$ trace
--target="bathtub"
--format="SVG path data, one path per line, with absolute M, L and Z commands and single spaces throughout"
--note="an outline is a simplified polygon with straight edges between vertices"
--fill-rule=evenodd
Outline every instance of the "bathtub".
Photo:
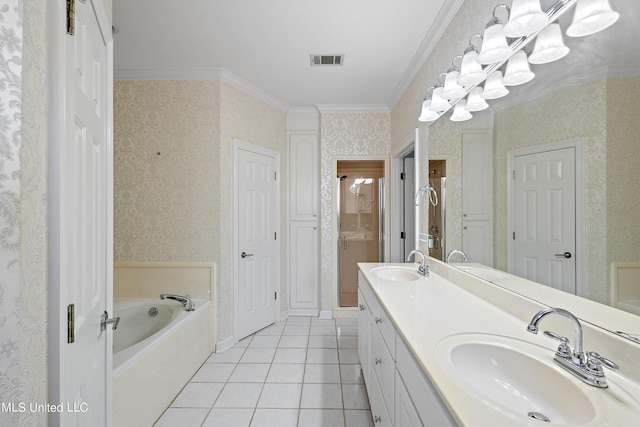
M 196 311 L 187 312 L 181 304 L 172 300 L 162 300 L 158 299 L 114 299 L 114 313 L 121 318 L 113 337 L 113 425 L 122 426 L 152 425 L 167 407 L 209 355 L 211 346 L 209 339 L 212 322 L 212 303 L 207 300 L 195 300 Z

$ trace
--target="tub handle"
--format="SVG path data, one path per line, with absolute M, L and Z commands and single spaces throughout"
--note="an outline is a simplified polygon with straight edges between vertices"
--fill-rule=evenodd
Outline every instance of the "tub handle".
M 102 331 L 106 330 L 107 326 L 107 325 L 111 324 L 113 325 L 112 330 L 116 330 L 118 326 L 120 319 L 120 317 L 109 318 L 108 312 L 106 311 L 102 314 L 101 319 L 101 331 Z

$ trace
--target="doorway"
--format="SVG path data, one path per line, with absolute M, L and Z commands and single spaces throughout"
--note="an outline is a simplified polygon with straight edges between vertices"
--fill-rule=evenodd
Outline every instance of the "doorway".
M 336 181 L 338 196 L 337 214 L 338 218 L 338 307 L 357 307 L 358 275 L 358 262 L 379 262 L 383 260 L 384 254 L 384 160 L 338 160 L 337 165 L 337 174 Z
M 434 258 L 445 261 L 446 251 L 445 247 L 446 225 L 445 206 L 446 208 L 446 160 L 429 160 L 429 185 L 432 190 L 430 194 L 428 207 L 429 209 L 429 218 L 428 222 L 429 226 L 428 245 L 429 255 Z
M 280 270 L 278 230 L 279 207 L 278 182 L 279 156 L 277 152 L 238 140 L 234 143 L 235 159 L 235 192 L 237 196 L 234 211 L 236 234 L 236 254 L 235 258 L 237 275 L 236 292 L 237 297 L 236 302 L 236 337 L 243 338 L 277 321 L 277 293 L 278 277 Z
M 511 174 L 510 200 L 508 202 L 511 235 L 509 271 L 517 275 L 548 286 L 574 294 L 581 295 L 582 290 L 578 284 L 582 282 L 583 254 L 583 234 L 584 200 L 583 196 L 584 144 L 582 139 L 547 144 L 509 152 L 509 170 Z

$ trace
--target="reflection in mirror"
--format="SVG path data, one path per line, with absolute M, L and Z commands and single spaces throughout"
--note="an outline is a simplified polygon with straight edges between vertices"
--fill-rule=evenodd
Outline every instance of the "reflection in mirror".
M 429 157 L 447 156 L 447 189 L 449 196 L 446 219 L 448 225 L 445 237 L 449 248 L 473 248 L 481 238 L 491 252 L 488 260 L 481 263 L 497 270 L 514 274 L 561 289 L 560 273 L 541 279 L 539 269 L 533 268 L 540 259 L 524 254 L 518 262 L 519 253 L 514 242 L 534 236 L 544 222 L 548 235 L 553 237 L 575 233 L 574 240 L 567 248 L 552 248 L 544 258 L 550 271 L 574 270 L 577 295 L 633 313 L 640 314 L 640 240 L 638 230 L 640 223 L 640 146 L 636 137 L 640 132 L 640 54 L 636 42 L 640 37 L 640 2 L 629 0 L 610 0 L 611 7 L 620 13 L 619 21 L 602 32 L 585 37 L 563 37 L 570 53 L 555 62 L 540 65 L 529 64 L 536 77 L 526 84 L 510 87 L 507 97 L 489 101 L 490 109 L 475 114 L 473 119 L 463 123 L 452 122 L 447 114 L 429 126 Z M 465 158 L 463 154 L 463 134 L 481 130 L 491 134 L 489 198 L 486 226 L 490 231 L 481 237 L 465 235 L 465 226 L 470 225 L 464 216 L 464 175 L 469 165 L 477 163 L 477 158 Z M 551 190 L 551 203 L 542 218 L 539 210 L 534 209 L 535 197 L 525 187 L 519 200 L 514 194 L 514 172 L 521 179 L 550 174 L 557 177 L 574 171 L 566 169 L 567 164 L 553 158 L 537 163 L 528 158 L 517 159 L 519 155 L 552 151 L 573 143 L 582 152 L 573 157 L 575 169 L 583 175 L 574 185 L 575 197 L 562 199 L 560 191 Z M 570 198 L 582 202 L 565 226 L 555 216 Z M 640 321 L 636 330 L 628 330 L 629 324 L 607 323 L 607 319 L 590 320 L 588 312 L 580 316 L 613 331 L 621 330 L 640 335 Z M 571 10 L 558 21 L 563 35 L 571 22 L 574 14 Z M 536 221 L 526 223 L 516 232 L 519 220 L 535 214 Z M 540 168 L 545 162 L 556 166 L 543 173 Z M 532 42 L 525 50 L 530 55 L 535 46 Z M 524 281 L 519 291 L 529 293 Z M 554 3 L 542 1 L 543 10 Z M 470 262 L 480 262 L 470 254 Z

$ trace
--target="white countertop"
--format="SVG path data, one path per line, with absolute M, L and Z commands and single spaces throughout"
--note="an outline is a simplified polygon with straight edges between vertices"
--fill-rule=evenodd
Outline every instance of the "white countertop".
M 585 426 L 615 426 L 638 425 L 640 418 L 640 388 L 637 383 L 611 371 L 605 372 L 611 386 L 606 389 L 596 389 L 583 383 L 553 363 L 557 342 L 540 334 L 534 335 L 526 331 L 527 322 L 515 316 L 444 278 L 452 267 L 439 265 L 440 274 L 432 271 L 431 275 L 411 282 L 393 282 L 380 279 L 372 273 L 373 268 L 390 265 L 409 266 L 413 264 L 394 264 L 360 263 L 360 269 L 405 342 L 409 347 L 457 421 L 464 426 L 485 426 L 526 425 L 542 427 L 541 421 L 520 417 L 515 418 L 475 392 L 465 382 L 446 372 L 442 362 L 442 354 L 437 354 L 438 343 L 445 338 L 457 334 L 495 334 L 535 344 L 548 352 L 548 362 L 559 376 L 568 377 L 596 403 L 596 417 Z M 545 306 L 527 300 L 527 311 L 532 311 L 524 316 L 529 319 Z M 495 286 L 465 274 L 471 286 Z M 592 348 L 585 341 L 585 350 L 596 350 L 605 355 L 605 350 Z M 521 304 L 517 295 L 513 294 L 514 304 Z M 607 354 L 609 358 L 615 360 L 615 355 Z

